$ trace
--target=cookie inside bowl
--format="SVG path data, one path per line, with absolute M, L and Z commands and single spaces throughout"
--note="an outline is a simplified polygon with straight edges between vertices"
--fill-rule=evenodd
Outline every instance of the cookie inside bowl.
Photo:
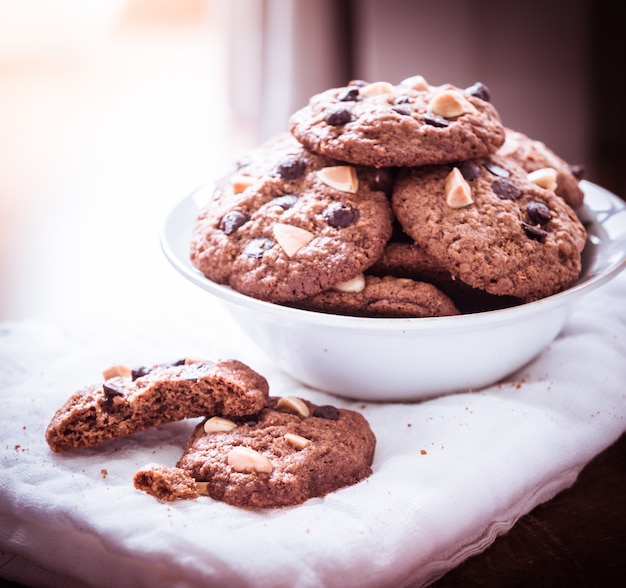
M 287 372 L 308 385 L 344 396 L 374 400 L 414 399 L 492 384 L 527 363 L 558 335 L 578 295 L 595 287 L 623 267 L 624 247 L 620 222 L 614 239 L 616 218 L 624 219 L 615 197 L 584 181 L 584 168 L 568 163 L 542 143 L 504 125 L 486 85 L 479 82 L 463 88 L 447 83 L 436 86 L 417 74 L 398 83 L 356 81 L 318 93 L 290 117 L 287 129 L 240 156 L 204 197 L 193 196 L 196 211 L 186 211 L 183 256 L 174 263 L 186 276 L 225 302 L 248 335 Z
M 205 204 L 209 188 L 202 188 L 180 201 L 170 213 L 161 232 L 161 245 L 168 260 L 181 275 L 213 297 L 219 299 L 253 342 L 288 374 L 309 386 L 349 398 L 377 401 L 414 401 L 461 390 L 476 389 L 495 383 L 520 368 L 539 354 L 560 332 L 572 308 L 580 297 L 600 286 L 626 267 L 626 207 L 621 199 L 595 184 L 582 181 L 586 204 L 578 211 L 589 235 L 583 252 L 581 276 L 576 284 L 567 290 L 544 299 L 504 309 L 454 316 L 427 318 L 370 318 L 343 316 L 297 309 L 256 299 L 209 280 L 193 266 L 189 258 L 189 237 L 200 207 Z

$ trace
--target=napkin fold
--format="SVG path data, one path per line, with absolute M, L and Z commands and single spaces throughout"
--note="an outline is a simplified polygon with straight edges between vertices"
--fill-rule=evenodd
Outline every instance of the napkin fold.
M 626 431 L 626 277 L 624 273 L 580 301 L 559 337 L 535 360 L 497 385 L 410 404 L 379 404 L 348 401 L 305 387 L 281 372 L 241 332 L 228 316 L 216 309 L 202 316 L 179 310 L 156 321 L 146 318 L 114 325 L 110 321 L 66 326 L 33 321 L 0 323 L 0 552 L 0 576 L 34 586 L 170 586 L 341 587 L 426 586 L 510 529 L 520 517 L 573 483 L 583 466 Z M 296 507 L 259 511 L 237 508 L 206 498 L 165 504 L 132 488 L 133 473 L 150 461 L 174 465 L 197 420 L 173 423 L 95 448 L 56 455 L 45 444 L 44 431 L 54 411 L 78 388 L 101 379 L 101 370 L 118 362 L 131 365 L 169 361 L 185 356 L 240 359 L 267 377 L 273 395 L 294 395 L 363 412 L 378 439 L 372 475 L 361 483 Z

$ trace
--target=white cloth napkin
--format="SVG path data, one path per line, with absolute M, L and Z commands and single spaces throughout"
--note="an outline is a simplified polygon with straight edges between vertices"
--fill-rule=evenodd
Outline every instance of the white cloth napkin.
M 44 322 L 0 323 L 0 551 L 5 552 L 0 576 L 37 586 L 169 587 L 173 586 L 340 587 L 422 586 L 430 583 L 471 555 L 480 552 L 534 507 L 572 484 L 584 465 L 626 431 L 626 272 L 583 299 L 556 341 L 533 362 L 498 385 L 413 404 L 376 404 L 345 401 L 304 387 L 283 374 L 245 338 L 232 321 L 217 310 L 201 316 L 180 312 L 154 320 L 58 327 Z M 172 360 L 185 356 L 240 359 L 267 376 L 274 395 L 292 394 L 361 411 L 369 421 L 378 441 L 372 476 L 361 483 L 296 507 L 259 511 L 236 508 L 206 498 L 165 504 L 132 488 L 132 476 L 138 468 L 153 460 L 173 466 L 196 420 L 171 424 L 93 449 L 56 455 L 45 445 L 44 430 L 55 409 L 76 389 L 100 379 L 102 369 L 119 362 L 133 365 Z

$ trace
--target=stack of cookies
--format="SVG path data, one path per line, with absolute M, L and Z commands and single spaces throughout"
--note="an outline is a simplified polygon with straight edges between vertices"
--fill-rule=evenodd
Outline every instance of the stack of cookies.
M 450 315 L 496 309 L 544 298 L 572 286 L 579 276 L 586 233 L 574 210 L 582 204 L 581 169 L 569 165 L 542 143 L 504 126 L 490 99 L 489 89 L 479 82 L 463 90 L 450 84 L 431 86 L 419 75 L 399 83 L 354 81 L 311 97 L 308 105 L 292 115 L 288 130 L 247 153 L 216 184 L 212 195 L 195 222 L 191 244 L 191 261 L 207 278 L 255 298 L 314 311 L 374 317 L 418 317 Z

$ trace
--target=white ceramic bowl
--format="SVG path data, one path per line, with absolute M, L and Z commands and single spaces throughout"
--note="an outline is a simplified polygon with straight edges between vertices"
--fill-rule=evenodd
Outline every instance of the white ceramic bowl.
M 430 318 L 361 318 L 318 313 L 290 308 L 254 299 L 206 279 L 189 261 L 190 234 L 198 212 L 206 197 L 207 189 L 201 189 L 181 201 L 171 212 L 162 231 L 161 242 L 167 258 L 184 277 L 221 300 L 253 341 L 288 374 L 305 384 L 340 396 L 371 401 L 413 401 L 462 390 L 477 389 L 496 382 L 520 368 L 536 356 L 559 334 L 572 308 L 582 296 L 608 281 L 626 267 L 626 204 L 613 194 L 589 182 L 581 182 L 587 197 L 579 215 L 587 227 L 589 237 L 583 255 L 583 271 L 578 283 L 566 291 L 538 301 L 511 308 L 475 314 Z

